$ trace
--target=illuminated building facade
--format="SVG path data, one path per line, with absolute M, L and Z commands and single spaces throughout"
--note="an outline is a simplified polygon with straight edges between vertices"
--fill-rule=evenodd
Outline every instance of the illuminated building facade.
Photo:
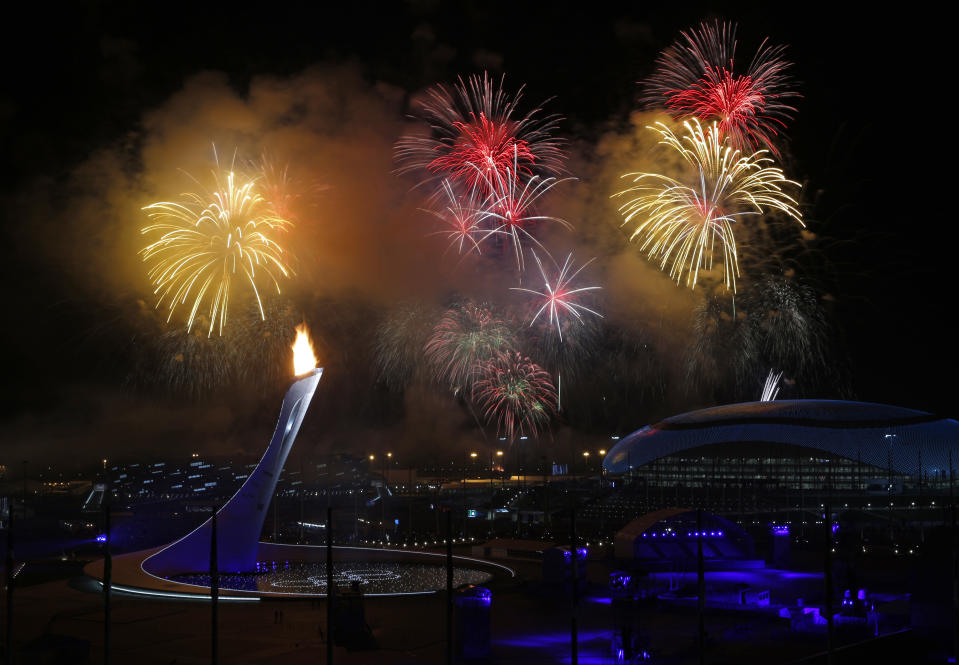
M 806 490 L 903 492 L 916 490 L 947 491 L 956 476 L 954 464 L 959 464 L 959 422 L 914 410 L 877 404 L 828 400 L 788 400 L 737 404 L 699 410 L 665 419 L 622 438 L 604 459 L 605 472 L 653 487 L 749 488 L 756 491 Z

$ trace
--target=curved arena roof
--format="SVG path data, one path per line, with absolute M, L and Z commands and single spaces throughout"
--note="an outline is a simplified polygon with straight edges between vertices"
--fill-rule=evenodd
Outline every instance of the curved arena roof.
M 604 458 L 603 466 L 610 473 L 621 473 L 659 458 L 704 446 L 733 443 L 784 444 L 816 449 L 883 468 L 890 464 L 896 473 L 915 474 L 920 464 L 927 473 L 950 468 L 949 453 L 953 450 L 954 466 L 959 468 L 959 422 L 912 409 L 878 404 L 832 400 L 784 400 L 778 401 L 743 403 L 709 408 L 671 417 L 641 429 L 621 439 Z

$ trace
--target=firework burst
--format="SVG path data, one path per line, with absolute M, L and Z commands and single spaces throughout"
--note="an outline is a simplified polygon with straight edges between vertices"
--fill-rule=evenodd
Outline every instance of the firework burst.
M 506 436 L 511 442 L 520 436 L 532 436 L 545 427 L 557 409 L 557 395 L 549 373 L 528 358 L 516 352 L 499 353 L 487 361 L 475 364 L 474 371 L 477 377 L 474 389 L 474 398 L 488 423 L 496 425 L 498 435 Z
M 592 263 L 592 259 L 573 272 L 572 254 L 568 255 L 562 267 L 552 280 L 548 277 L 542 262 L 537 254 L 532 252 L 543 280 L 545 290 L 541 292 L 521 287 L 512 287 L 511 290 L 519 291 L 534 295 L 542 299 L 542 304 L 532 317 L 530 327 L 534 325 L 540 316 L 547 312 L 550 326 L 555 325 L 556 331 L 561 341 L 563 336 L 562 320 L 571 317 L 582 324 L 585 313 L 603 318 L 601 314 L 577 301 L 585 294 L 602 288 L 598 286 L 592 286 L 573 288 L 572 283 L 583 269 Z
M 259 160 L 250 164 L 251 172 L 257 173 L 257 189 L 272 207 L 274 212 L 278 217 L 298 223 L 302 221 L 299 212 L 315 203 L 316 199 L 329 189 L 328 185 L 316 180 L 305 181 L 293 174 L 289 163 L 281 162 L 269 153 L 264 153 Z
M 776 154 L 774 141 L 796 111 L 789 101 L 799 96 L 787 71 L 791 65 L 784 57 L 785 46 L 770 46 L 764 41 L 744 72 L 735 70 L 736 23 L 717 21 L 713 24 L 701 23 L 698 29 L 681 33 L 681 38 L 661 53 L 657 60 L 655 71 L 645 83 L 642 99 L 650 106 L 663 107 L 679 118 L 693 117 L 705 121 L 716 120 L 722 132 L 731 138 L 736 146 L 744 150 L 767 147 Z
M 539 107 L 519 118 L 516 108 L 522 96 L 522 89 L 512 98 L 503 90 L 503 78 L 496 87 L 493 80 L 486 73 L 463 80 L 461 77 L 451 91 L 441 85 L 431 88 L 416 109 L 417 115 L 429 124 L 429 132 L 426 136 L 411 135 L 402 137 L 396 144 L 394 152 L 400 173 L 415 172 L 425 175 L 427 180 L 445 177 L 470 188 L 486 183 L 493 183 L 504 174 L 515 159 L 526 175 L 537 173 L 557 175 L 562 172 L 565 159 L 561 140 L 552 136 L 561 118 L 556 115 L 538 117 Z
M 629 173 L 622 177 L 632 179 L 634 186 L 613 195 L 631 197 L 619 208 L 625 218 L 623 225 L 638 221 L 629 239 L 642 238 L 641 248 L 679 283 L 685 274 L 687 287 L 695 288 L 701 270 L 712 270 L 715 253 L 721 253 L 725 287 L 735 292 L 739 269 L 733 225 L 741 217 L 777 211 L 804 225 L 795 199 L 785 193 L 784 187 L 799 185 L 785 178 L 782 170 L 771 165 L 773 160 L 760 151 L 746 155 L 731 147 L 721 135 L 717 123 L 711 123 L 705 132 L 697 119 L 683 123 L 687 133 L 681 139 L 662 123 L 650 128 L 660 133 L 662 144 L 677 152 L 694 172 L 686 183 L 665 175 L 648 173 Z
M 469 392 L 472 386 L 474 365 L 479 362 L 485 362 L 499 353 L 512 350 L 514 346 L 512 331 L 504 321 L 494 315 L 489 306 L 466 303 L 449 308 L 434 327 L 424 347 L 424 352 L 438 381 L 445 382 L 454 393 Z
M 522 272 L 525 268 L 525 258 L 524 241 L 543 247 L 532 234 L 531 229 L 543 222 L 555 222 L 568 229 L 572 229 L 572 225 L 563 219 L 548 215 L 538 214 L 537 207 L 539 200 L 556 185 L 572 178 L 557 179 L 553 177 L 541 178 L 537 176 L 522 180 L 516 154 L 514 154 L 513 169 L 507 169 L 503 176 L 496 175 L 495 180 L 491 182 L 483 175 L 489 191 L 493 192 L 492 203 L 485 214 L 492 224 L 489 235 L 502 238 L 512 247 L 518 270 Z
M 423 209 L 429 214 L 434 216 L 445 226 L 445 230 L 437 232 L 437 235 L 444 235 L 449 241 L 447 251 L 456 246 L 458 254 L 463 254 L 465 249 L 467 254 L 473 251 L 481 254 L 480 243 L 488 237 L 491 232 L 486 222 L 489 217 L 487 210 L 489 206 L 487 197 L 486 201 L 480 201 L 475 188 L 470 188 L 466 194 L 458 192 L 455 185 L 448 179 L 444 179 L 441 187 L 446 204 L 439 209 Z
M 183 202 L 157 202 L 143 208 L 152 221 L 140 230 L 143 235 L 160 236 L 140 251 L 143 260 L 151 265 L 148 273 L 158 299 L 156 306 L 166 303 L 169 322 L 178 306 L 188 306 L 187 329 L 191 330 L 198 314 L 203 312 L 210 321 L 208 336 L 216 327 L 222 336 L 236 279 L 249 287 L 264 318 L 260 289 L 265 282 L 280 291 L 280 279 L 290 277 L 293 271 L 287 263 L 288 255 L 278 241 L 280 234 L 289 229 L 292 223 L 278 215 L 258 190 L 256 181 L 228 172 L 224 180 L 214 172 L 216 186 L 214 191 L 205 195 L 189 193 L 183 195 Z

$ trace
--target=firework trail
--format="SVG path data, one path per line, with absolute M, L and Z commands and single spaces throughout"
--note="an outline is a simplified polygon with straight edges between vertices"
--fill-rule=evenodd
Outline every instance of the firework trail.
M 754 396 L 756 377 L 764 375 L 769 367 L 777 367 L 801 395 L 820 394 L 823 390 L 835 391 L 841 383 L 829 346 L 831 336 L 824 312 L 814 291 L 804 284 L 779 277 L 765 276 L 748 286 L 738 298 L 735 316 L 731 316 L 727 301 L 709 295 L 696 311 L 693 324 L 694 341 L 687 357 L 687 379 L 690 386 L 718 387 L 722 393 L 712 396 L 718 400 L 734 400 L 749 399 Z
M 424 183 L 445 177 L 467 188 L 496 182 L 515 161 L 525 174 L 560 175 L 564 161 L 563 141 L 552 136 L 560 120 L 556 114 L 537 118 L 539 107 L 519 118 L 516 108 L 522 96 L 522 89 L 512 98 L 504 91 L 502 77 L 497 87 L 485 72 L 464 81 L 461 77 L 451 91 L 441 85 L 431 88 L 417 106 L 416 114 L 429 125 L 429 131 L 425 136 L 411 135 L 402 137 L 395 145 L 394 154 L 399 167 L 397 173 L 417 172 L 427 177 Z
M 545 427 L 557 409 L 557 394 L 548 372 L 528 358 L 516 352 L 504 352 L 496 355 L 487 361 L 477 363 L 473 369 L 477 377 L 474 389 L 474 398 L 488 423 L 496 425 L 497 434 L 507 437 L 511 443 L 519 436 L 532 436 Z
M 698 29 L 681 33 L 681 38 L 663 51 L 657 59 L 654 72 L 645 83 L 642 99 L 647 105 L 664 108 L 679 118 L 696 118 L 703 121 L 717 120 L 721 132 L 733 140 L 734 145 L 743 150 L 766 148 L 777 154 L 774 141 L 797 110 L 788 103 L 799 96 L 787 71 L 791 65 L 784 57 L 785 46 L 769 46 L 765 40 L 745 70 L 737 73 L 735 67 L 736 23 L 716 21 L 712 24 L 702 23 Z
M 260 291 L 262 284 L 272 285 L 280 293 L 280 278 L 290 278 L 292 270 L 287 261 L 289 256 L 278 240 L 293 224 L 278 214 L 259 190 L 257 181 L 227 171 L 225 179 L 214 170 L 215 190 L 206 194 L 185 193 L 182 202 L 157 202 L 143 208 L 152 221 L 140 230 L 143 235 L 159 237 L 139 251 L 145 263 L 151 264 L 148 274 L 158 298 L 156 306 L 166 303 L 169 322 L 178 306 L 189 307 L 186 330 L 191 331 L 199 312 L 205 313 L 210 321 L 208 337 L 216 327 L 221 336 L 228 317 L 228 309 L 236 280 L 250 289 L 259 307 L 261 318 L 265 318 Z
M 597 318 L 584 316 L 580 320 L 570 316 L 560 317 L 561 338 L 549 320 L 543 316 L 529 328 L 522 339 L 522 350 L 559 379 L 562 375 L 562 381 L 575 380 L 587 370 L 594 367 L 593 363 L 602 332 L 602 328 Z M 522 307 L 516 319 L 531 320 L 535 314 L 537 306 Z
M 777 372 L 771 368 L 765 380 L 763 389 L 760 397 L 760 401 L 775 401 L 779 393 L 780 389 L 779 383 L 783 375 L 783 371 Z
M 232 320 L 224 339 L 234 345 L 237 360 L 236 373 L 238 382 L 263 387 L 281 386 L 289 381 L 290 349 L 295 337 L 295 327 L 304 321 L 304 313 L 286 299 L 274 298 L 263 303 L 262 317 L 259 308 L 251 303 L 241 309 Z
M 519 291 L 535 295 L 541 298 L 543 303 L 533 316 L 529 326 L 532 327 L 543 312 L 548 312 L 549 324 L 555 325 L 560 341 L 562 341 L 562 330 L 561 321 L 565 315 L 570 315 L 582 324 L 584 314 L 591 314 L 602 318 L 602 315 L 578 302 L 582 295 L 602 288 L 598 286 L 572 288 L 572 283 L 582 270 L 596 259 L 592 259 L 573 272 L 572 253 L 568 255 L 562 267 L 552 281 L 547 275 L 542 262 L 536 253 L 532 252 L 544 282 L 544 292 L 520 287 L 511 287 L 511 290 Z
M 379 381 L 392 389 L 402 389 L 416 377 L 423 363 L 423 348 L 429 338 L 436 319 L 436 314 L 432 309 L 416 304 L 401 304 L 392 311 L 377 329 L 374 354 Z
M 222 336 L 209 337 L 198 330 L 188 331 L 179 329 L 162 331 L 153 341 L 154 349 L 149 367 L 143 367 L 153 383 L 158 377 L 162 385 L 173 395 L 189 396 L 194 399 L 203 399 L 235 383 L 235 347 Z
M 266 318 L 261 320 L 259 306 L 251 301 L 237 309 L 223 335 L 208 336 L 197 326 L 191 332 L 181 328 L 171 329 L 155 317 L 142 333 L 143 344 L 134 343 L 135 369 L 127 380 L 136 387 L 160 387 L 169 395 L 204 400 L 228 390 L 247 389 L 258 391 L 277 388 L 288 382 L 289 346 L 293 339 L 293 328 L 301 319 L 291 304 L 281 299 L 272 299 L 264 303 Z M 204 323 L 202 314 L 198 314 L 199 323 Z
M 829 332 L 825 314 L 815 291 L 806 284 L 784 278 L 767 276 L 756 283 L 750 290 L 741 306 L 746 308 L 750 322 L 760 342 L 758 346 L 765 365 L 783 368 L 787 372 L 786 376 L 802 380 L 807 390 L 815 389 L 817 381 L 823 370 L 829 371 L 833 364 L 829 362 L 828 342 Z
M 631 197 L 619 208 L 625 218 L 623 225 L 638 220 L 629 240 L 641 237 L 641 249 L 676 281 L 680 283 L 685 274 L 687 287 L 695 288 L 701 270 L 712 270 L 715 253 L 721 253 L 725 287 L 735 293 L 739 267 L 733 225 L 740 217 L 764 214 L 771 211 L 783 213 L 804 226 L 796 201 L 782 189 L 786 186 L 799 186 L 793 181 L 786 179 L 781 169 L 771 165 L 772 161 L 762 150 L 747 156 L 732 148 L 720 134 L 717 123 L 711 123 L 705 132 L 697 119 L 683 123 L 687 134 L 679 138 L 661 122 L 650 128 L 662 136 L 660 143 L 677 152 L 693 172 L 685 182 L 665 175 L 649 173 L 627 173 L 622 178 L 631 178 L 634 185 L 614 195 Z
M 467 302 L 448 309 L 434 327 L 424 347 L 424 352 L 437 380 L 446 383 L 456 395 L 461 391 L 470 392 L 474 378 L 474 364 L 488 361 L 496 355 L 513 349 L 514 343 L 512 331 L 504 321 L 494 315 L 490 307 Z
M 693 338 L 687 353 L 685 365 L 687 390 L 700 389 L 709 391 L 710 399 L 740 401 L 740 396 L 752 397 L 755 386 L 756 369 L 762 366 L 761 340 L 748 318 L 741 299 L 735 316 L 731 316 L 728 302 L 724 299 L 708 294 L 694 311 L 692 328 Z
M 545 317 L 540 318 L 524 335 L 522 347 L 527 354 L 546 369 L 554 377 L 558 396 L 557 411 L 563 411 L 568 402 L 568 396 L 576 381 L 596 369 L 595 364 L 600 328 L 595 317 L 584 317 L 580 319 L 570 316 L 562 316 L 559 323 L 562 337 L 558 336 L 557 331 Z M 529 321 L 535 313 L 536 307 L 531 307 L 525 314 L 524 319 Z

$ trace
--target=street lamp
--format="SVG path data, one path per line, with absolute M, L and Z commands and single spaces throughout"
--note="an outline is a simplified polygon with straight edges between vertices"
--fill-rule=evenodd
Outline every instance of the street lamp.
M 589 469 L 589 458 L 590 454 L 589 451 L 584 451 L 583 453 L 585 469 L 588 473 Z

